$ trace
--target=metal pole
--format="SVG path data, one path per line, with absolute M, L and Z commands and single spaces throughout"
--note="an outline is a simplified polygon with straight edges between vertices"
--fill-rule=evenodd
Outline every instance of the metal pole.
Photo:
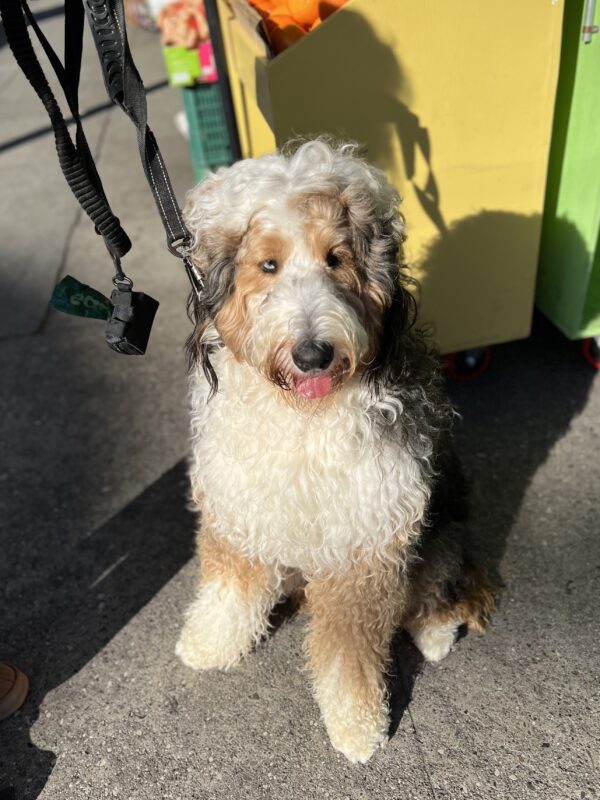
M 586 0 L 584 12 L 582 35 L 582 41 L 584 44 L 588 44 L 592 42 L 592 37 L 599 32 L 599 27 L 594 24 L 595 9 L 596 5 L 596 0 Z

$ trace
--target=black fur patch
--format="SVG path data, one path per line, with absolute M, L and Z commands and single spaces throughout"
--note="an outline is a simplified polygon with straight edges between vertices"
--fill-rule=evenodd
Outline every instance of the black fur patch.
M 231 257 L 226 257 L 210 265 L 204 278 L 204 289 L 200 300 L 193 291 L 188 298 L 188 315 L 194 324 L 194 330 L 186 342 L 186 349 L 190 370 L 199 362 L 210 387 L 209 397 L 213 397 L 218 389 L 218 378 L 211 362 L 210 357 L 220 345 L 216 342 L 202 343 L 201 334 L 205 328 L 215 317 L 229 296 L 235 289 L 235 259 Z

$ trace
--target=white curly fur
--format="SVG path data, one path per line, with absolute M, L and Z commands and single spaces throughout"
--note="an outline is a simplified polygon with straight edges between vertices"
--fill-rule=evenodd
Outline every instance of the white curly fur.
M 206 248 L 206 236 L 226 225 L 227 230 L 243 232 L 254 213 L 261 208 L 282 208 L 286 198 L 308 191 L 325 194 L 339 191 L 341 186 L 350 187 L 372 208 L 377 217 L 388 217 L 399 238 L 403 232 L 403 224 L 397 212 L 399 197 L 382 171 L 355 157 L 356 145 L 348 144 L 334 149 L 324 141 L 314 140 L 304 144 L 290 157 L 280 153 L 266 155 L 260 158 L 240 161 L 228 168 L 222 168 L 204 180 L 188 193 L 184 213 L 192 238 L 192 250 L 199 254 Z
M 193 669 L 230 669 L 267 633 L 267 618 L 280 584 L 278 576 L 274 574 L 269 590 L 256 595 L 250 603 L 246 596 L 241 597 L 235 586 L 219 581 L 206 582 L 201 587 L 194 601 L 187 610 L 185 623 L 176 647 L 176 652 L 185 665 Z
M 215 518 L 217 529 L 246 555 L 300 570 L 307 575 L 345 567 L 355 558 L 385 557 L 392 541 L 408 544 L 418 534 L 428 495 L 418 461 L 397 444 L 383 440 L 366 409 L 371 404 L 366 387 L 354 380 L 338 395 L 334 404 L 310 414 L 301 414 L 279 399 L 273 387 L 249 366 L 238 364 L 226 350 L 219 351 L 214 362 L 220 378 L 220 390 L 209 404 L 205 379 L 196 372 L 192 377 L 192 451 L 191 478 L 194 495 Z

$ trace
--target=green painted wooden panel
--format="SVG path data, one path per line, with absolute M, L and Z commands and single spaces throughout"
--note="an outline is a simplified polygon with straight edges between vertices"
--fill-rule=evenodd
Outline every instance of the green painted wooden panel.
M 600 334 L 600 53 L 600 34 L 595 36 L 590 44 L 582 44 L 581 33 L 584 5 L 583 0 L 566 0 L 561 60 L 542 234 L 536 301 L 541 310 L 571 339 Z M 594 23 L 600 26 L 600 4 L 597 5 Z

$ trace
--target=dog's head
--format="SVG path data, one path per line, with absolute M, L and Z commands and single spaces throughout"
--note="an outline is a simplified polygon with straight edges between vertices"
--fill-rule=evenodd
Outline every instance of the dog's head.
M 302 144 L 295 152 L 242 161 L 207 178 L 189 193 L 185 211 L 186 221 L 193 238 L 192 257 L 205 279 L 205 289 L 200 302 L 195 301 L 196 328 L 189 341 L 191 360 L 200 360 L 214 391 L 217 379 L 209 359 L 215 347 L 224 344 L 240 362 L 246 362 L 298 403 L 331 395 L 356 373 L 371 374 L 388 367 L 403 332 L 413 323 L 414 304 L 399 264 L 403 239 L 403 222 L 398 210 L 399 198 L 382 173 L 355 156 L 353 146 L 333 147 L 321 139 Z

